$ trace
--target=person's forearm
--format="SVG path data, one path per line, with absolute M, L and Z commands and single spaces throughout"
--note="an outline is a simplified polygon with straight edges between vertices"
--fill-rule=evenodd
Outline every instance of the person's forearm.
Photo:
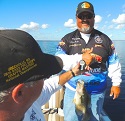
M 73 77 L 73 75 L 71 71 L 68 71 L 64 73 L 59 76 L 59 84 L 62 86 L 69 80 Z M 74 73 L 74 72 L 73 71 L 73 73 Z
M 82 54 L 69 55 L 65 54 L 60 54 L 55 56 L 59 56 L 63 61 L 63 70 L 66 70 L 67 71 L 74 67 L 81 59 L 82 61 Z
M 62 53 L 64 54 L 59 54 L 55 56 L 58 56 L 62 59 L 63 63 L 63 70 L 69 70 L 74 67 L 74 66 L 80 62 L 80 60 L 84 60 L 85 61 L 87 66 L 90 64 L 93 58 L 91 55 L 91 53 L 93 50 L 93 48 L 92 48 L 89 50 L 84 51 L 84 53 L 83 54 L 79 54 L 77 53 L 73 55 L 69 55 Z

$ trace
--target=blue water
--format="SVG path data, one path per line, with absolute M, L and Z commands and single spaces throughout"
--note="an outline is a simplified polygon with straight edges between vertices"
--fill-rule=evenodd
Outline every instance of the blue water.
M 121 65 L 122 67 L 122 79 L 123 81 L 121 85 L 121 92 L 119 98 L 115 100 L 112 100 L 111 96 L 110 98 L 109 96 L 111 84 L 111 82 L 108 78 L 108 86 L 106 95 L 104 104 L 104 108 L 106 112 L 111 119 L 113 121 L 125 121 L 125 41 L 123 40 L 117 40 L 113 41 L 116 48 L 116 50 L 119 56 Z M 51 54 L 54 54 L 59 41 L 38 41 L 38 42 L 40 46 L 43 51 L 43 52 Z
M 54 56 L 56 49 L 56 48 L 58 44 L 59 41 L 41 41 L 39 40 L 38 42 L 43 52 L 50 54 L 53 54 Z

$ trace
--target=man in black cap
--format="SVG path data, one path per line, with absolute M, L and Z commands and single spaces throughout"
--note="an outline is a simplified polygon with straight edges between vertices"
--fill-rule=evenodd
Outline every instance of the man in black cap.
M 58 57 L 51 55 L 43 53 L 38 44 L 32 36 L 25 32 L 20 30 L 0 30 L 0 121 L 45 121 L 44 117 L 41 110 L 41 106 L 45 104 L 50 98 L 50 96 L 62 87 L 68 80 L 74 76 L 75 76 L 80 73 L 79 67 L 79 63 L 73 68 L 65 73 L 58 76 L 58 75 L 51 77 L 50 76 L 58 73 L 62 70 L 63 64 L 62 60 Z M 91 51 L 87 51 L 83 56 L 88 55 L 86 56 L 90 58 L 88 59 L 83 58 L 89 65 L 90 61 L 91 63 L 92 57 L 89 53 L 91 53 Z M 45 78 L 49 78 L 47 79 L 44 81 Z
M 92 4 L 89 2 L 85 1 L 80 3 L 79 3 L 77 8 L 76 11 L 76 17 L 77 29 L 74 31 L 65 35 L 59 43 L 56 54 L 57 55 L 63 59 L 63 63 L 65 60 L 67 63 L 67 68 L 63 68 L 66 70 L 71 67 L 73 67 L 73 63 L 68 60 L 66 55 L 70 55 L 73 56 L 74 54 L 74 64 L 76 59 L 78 61 L 78 57 L 76 58 L 76 54 L 79 55 L 83 53 L 87 50 L 90 50 L 93 46 L 93 50 L 91 54 L 94 58 L 89 67 L 90 68 L 91 68 L 89 71 L 77 76 L 73 78 L 65 84 L 66 86 L 64 98 L 64 105 L 63 109 L 64 113 L 64 120 L 67 121 L 81 121 L 85 118 L 82 112 L 76 110 L 75 106 L 72 102 L 73 99 L 75 94 L 76 88 L 76 81 L 79 80 L 84 80 L 86 89 L 89 94 L 91 98 L 91 104 L 89 108 L 90 110 L 90 114 L 92 114 L 90 118 L 90 121 L 101 121 L 101 117 L 103 117 L 103 106 L 105 91 L 107 87 L 107 75 L 111 78 L 112 82 L 111 93 L 110 91 L 110 96 L 113 96 L 113 99 L 119 98 L 118 97 L 120 93 L 120 83 L 122 82 L 121 75 L 121 66 L 116 52 L 113 43 L 108 36 L 101 32 L 95 29 L 94 30 L 95 15 L 94 8 Z

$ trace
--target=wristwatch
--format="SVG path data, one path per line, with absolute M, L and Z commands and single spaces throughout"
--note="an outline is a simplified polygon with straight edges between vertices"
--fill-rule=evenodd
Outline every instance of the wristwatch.
M 81 60 L 80 63 L 80 70 L 85 70 L 86 64 L 87 63 L 83 60 Z

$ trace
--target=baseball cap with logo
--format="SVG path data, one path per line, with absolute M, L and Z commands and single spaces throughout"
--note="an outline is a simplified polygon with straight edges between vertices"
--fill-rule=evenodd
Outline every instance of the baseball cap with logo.
M 76 10 L 76 15 L 77 17 L 80 13 L 84 12 L 88 12 L 94 15 L 94 8 L 92 4 L 89 2 L 86 1 L 79 3 Z
M 0 30 L 0 91 L 7 89 L 15 85 L 18 85 L 19 83 L 23 83 L 33 76 L 37 75 L 41 75 L 39 79 L 47 78 L 52 75 L 55 74 L 59 73 L 62 70 L 63 64 L 62 60 L 59 57 L 44 53 L 42 51 L 39 45 L 36 41 L 31 35 L 26 32 L 20 30 L 10 29 L 8 30 Z

